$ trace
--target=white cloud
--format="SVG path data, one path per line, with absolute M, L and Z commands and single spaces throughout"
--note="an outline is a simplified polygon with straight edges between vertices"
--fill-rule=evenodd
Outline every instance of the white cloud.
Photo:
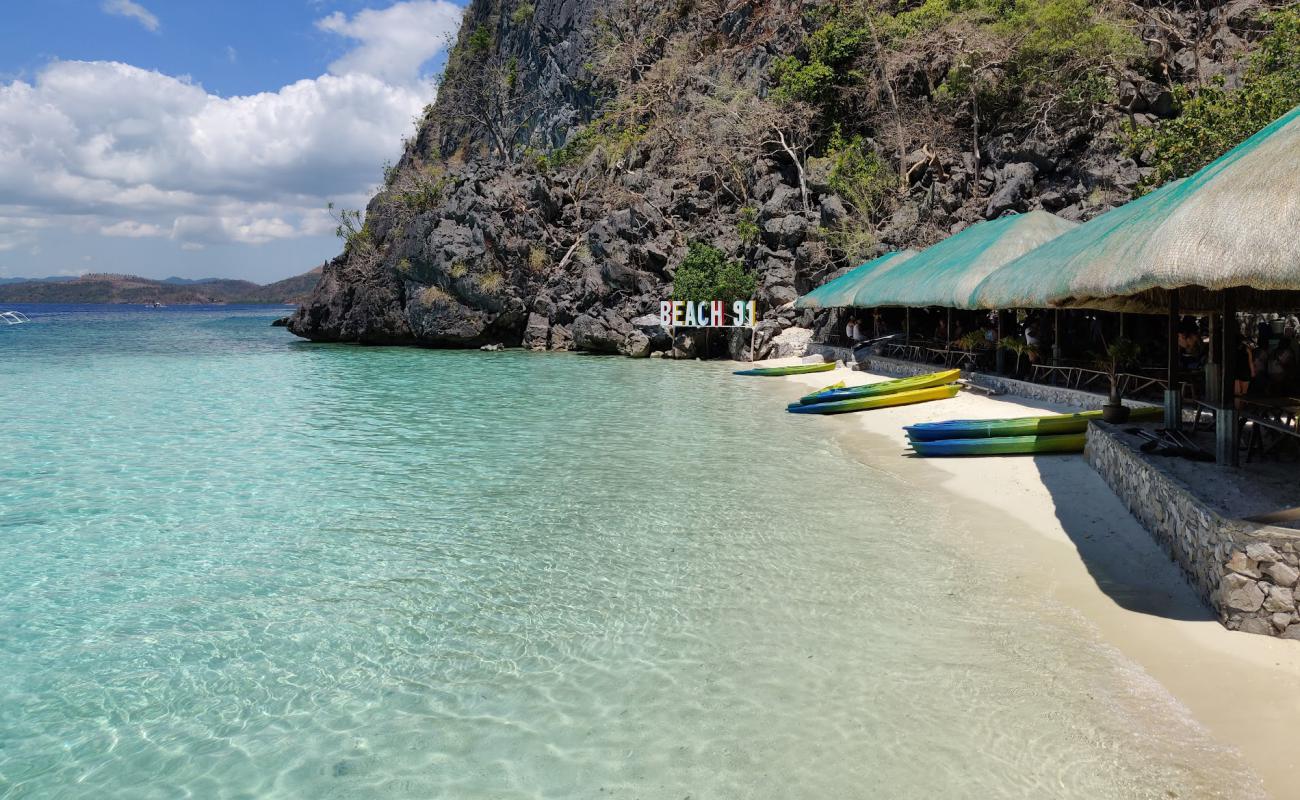
M 161 24 L 155 15 L 139 4 L 130 0 L 104 0 L 101 6 L 103 12 L 112 15 L 121 16 L 134 19 L 140 23 L 144 28 L 152 32 L 157 32 Z
M 159 237 L 165 235 L 165 231 L 157 225 L 129 220 L 124 220 L 113 224 L 100 227 L 100 233 L 107 236 L 133 238 Z
M 229 62 L 233 64 L 238 62 L 238 51 L 233 46 L 227 45 L 225 49 L 226 57 Z
M 392 83 L 405 84 L 414 83 L 419 79 L 421 66 L 446 46 L 447 39 L 458 29 L 463 12 L 463 8 L 445 0 L 408 0 L 381 10 L 365 9 L 350 18 L 338 10 L 315 23 L 319 29 L 357 40 L 360 45 L 330 65 L 330 72 L 337 75 L 364 74 Z
M 0 83 L 0 251 L 34 244 L 37 227 L 57 219 L 59 226 L 112 237 L 167 237 L 196 246 L 225 242 L 265 243 L 271 240 L 324 234 L 334 227 L 323 209 L 330 200 L 348 208 L 362 206 L 380 178 L 380 165 L 397 156 L 401 139 L 435 90 L 418 79 L 419 67 L 445 45 L 445 33 L 457 26 L 462 9 L 442 0 L 421 0 L 345 17 L 337 13 L 320 21 L 321 29 L 356 39 L 361 44 L 330 66 L 330 73 L 257 94 L 222 98 L 193 81 L 117 62 L 55 61 L 30 78 Z

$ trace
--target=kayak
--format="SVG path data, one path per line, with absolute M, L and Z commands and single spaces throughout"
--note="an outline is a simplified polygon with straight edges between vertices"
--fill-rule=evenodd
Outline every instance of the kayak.
M 1101 418 L 1101 410 L 1078 413 L 1004 419 L 970 420 L 952 420 L 939 422 L 921 423 L 904 427 L 912 442 L 956 439 L 976 439 L 1000 437 L 1060 435 L 1085 432 L 1089 421 Z M 1130 421 L 1142 421 L 1161 418 L 1164 409 L 1157 407 L 1135 407 L 1130 409 Z
M 927 388 L 952 383 L 960 376 L 960 370 L 954 369 L 899 379 L 845 388 L 828 387 L 815 393 L 803 396 L 794 405 L 804 405 L 876 396 L 904 391 Z
M 736 375 L 755 376 L 782 376 L 815 373 L 833 370 L 836 366 L 835 361 L 809 364 L 800 364 L 778 367 L 754 368 L 735 372 Z
M 819 394 L 843 388 L 845 387 L 845 381 L 840 381 L 838 382 L 822 388 L 815 394 Z
M 792 406 L 787 409 L 792 413 L 826 415 L 867 410 L 912 404 L 954 397 L 960 388 L 956 383 L 942 386 L 893 393 L 872 397 L 855 398 L 831 402 Z
M 968 439 L 952 439 L 933 441 L 912 441 L 912 448 L 918 455 L 928 457 L 993 455 L 1065 453 L 1083 452 L 1086 441 L 1086 432 L 1062 435 L 1028 436 L 1014 436 Z

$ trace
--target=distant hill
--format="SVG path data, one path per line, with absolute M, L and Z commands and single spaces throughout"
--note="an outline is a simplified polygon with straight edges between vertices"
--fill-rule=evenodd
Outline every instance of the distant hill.
M 216 278 L 192 280 L 173 278 L 157 280 L 130 275 L 108 274 L 88 274 L 69 280 L 24 280 L 20 282 L 6 282 L 0 279 L 0 302 L 17 303 L 87 303 L 142 304 L 157 302 L 167 305 L 208 304 L 295 304 L 303 302 L 319 280 L 321 268 L 268 285 L 261 285 L 248 281 Z
M 49 282 L 66 282 L 75 280 L 75 277 L 69 276 L 53 276 L 41 278 L 9 277 L 0 277 L 0 285 L 23 283 L 40 282 L 44 283 Z

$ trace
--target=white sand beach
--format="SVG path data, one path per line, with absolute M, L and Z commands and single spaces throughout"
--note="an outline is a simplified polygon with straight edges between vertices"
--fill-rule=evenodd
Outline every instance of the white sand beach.
M 1274 798 L 1296 797 L 1295 769 L 1300 766 L 1293 726 L 1300 713 L 1300 642 L 1228 631 L 1217 623 L 1166 555 L 1080 455 L 926 459 L 909 456 L 903 426 L 915 422 L 962 418 L 998 418 L 1076 410 L 1008 396 L 990 397 L 964 391 L 950 400 L 826 417 L 808 416 L 808 424 L 829 426 L 845 437 L 846 449 L 872 465 L 951 492 L 969 526 L 966 533 L 1000 552 L 1014 553 L 1016 563 L 1033 565 L 1015 578 L 1024 591 L 1042 592 L 1080 615 L 1125 658 L 1166 689 L 1220 744 L 1238 751 Z M 786 377 L 791 396 L 842 380 L 851 386 L 890 378 L 838 368 L 831 372 Z

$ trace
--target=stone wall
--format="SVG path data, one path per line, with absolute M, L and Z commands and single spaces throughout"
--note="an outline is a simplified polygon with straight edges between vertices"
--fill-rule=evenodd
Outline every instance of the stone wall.
M 815 342 L 809 342 L 804 351 L 806 355 L 821 355 L 829 362 L 842 361 L 851 367 L 854 363 L 854 354 L 851 348 Z
M 1196 497 L 1182 481 L 1122 440 L 1115 427 L 1097 421 L 1088 427 L 1086 458 L 1132 512 L 1181 567 L 1185 576 L 1228 629 L 1300 640 L 1300 620 L 1294 595 L 1300 572 L 1300 532 L 1225 518 Z
M 964 370 L 962 376 L 973 384 L 987 388 L 998 394 L 1005 394 L 1085 410 L 1099 409 L 1107 399 L 1105 395 L 1091 392 L 1023 381 L 987 373 Z M 932 372 L 944 368 L 940 365 L 928 364 L 871 355 L 864 358 L 861 363 L 863 369 L 878 374 L 904 377 Z M 1157 405 L 1141 401 L 1126 399 L 1125 404 L 1134 407 Z

